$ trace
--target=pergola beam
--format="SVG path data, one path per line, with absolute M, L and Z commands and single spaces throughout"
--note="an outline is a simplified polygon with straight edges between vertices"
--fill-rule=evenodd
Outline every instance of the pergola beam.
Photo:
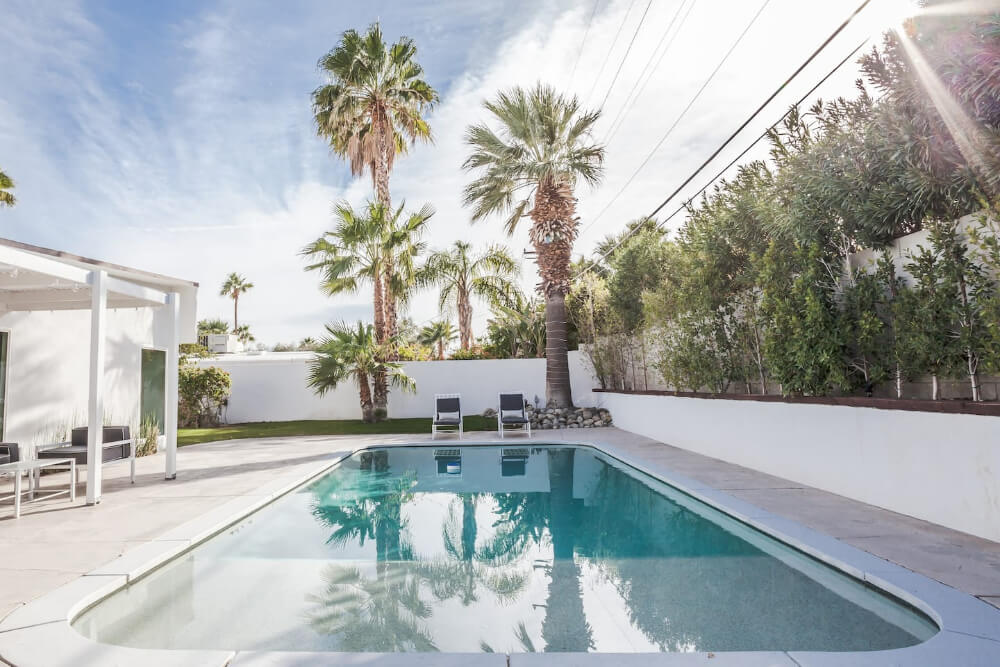
M 0 245 L 0 263 L 11 265 L 23 269 L 51 276 L 79 284 L 87 284 L 91 272 L 62 262 L 37 255 L 21 250 L 7 246 Z

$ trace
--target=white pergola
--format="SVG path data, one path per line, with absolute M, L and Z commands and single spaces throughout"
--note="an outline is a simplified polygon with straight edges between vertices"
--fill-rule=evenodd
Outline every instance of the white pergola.
M 0 311 L 91 310 L 89 379 L 86 502 L 91 505 L 101 500 L 105 360 L 107 313 L 108 308 L 165 308 L 169 314 L 171 327 L 166 352 L 166 373 L 164 434 L 166 442 L 165 478 L 173 479 L 176 475 L 179 321 L 180 293 L 163 291 L 117 276 L 109 275 L 109 267 L 95 262 L 93 268 L 84 268 L 79 261 L 71 261 L 57 256 L 49 257 L 21 248 L 0 244 Z

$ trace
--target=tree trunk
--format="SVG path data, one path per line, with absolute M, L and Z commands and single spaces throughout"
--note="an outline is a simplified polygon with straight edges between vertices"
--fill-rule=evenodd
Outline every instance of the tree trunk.
M 937 374 L 932 374 L 932 400 L 939 400 L 940 396 L 939 380 Z
M 468 292 L 462 284 L 457 291 L 457 302 L 460 336 L 460 344 L 462 350 L 470 350 L 472 346 L 472 310 Z
M 444 338 L 438 340 L 438 359 L 443 361 L 444 357 Z
M 569 185 L 545 178 L 538 184 L 531 216 L 533 223 L 529 236 L 535 249 L 541 282 L 539 289 L 546 299 L 546 389 L 548 402 L 557 407 L 568 408 L 573 406 L 569 377 L 567 350 L 567 322 L 565 297 L 569 290 L 569 276 L 571 255 L 579 224 L 575 208 L 575 199 Z
M 373 416 L 373 408 L 371 391 L 367 377 L 362 376 L 358 378 L 359 388 L 359 395 L 363 421 L 370 423 L 374 421 Z
M 572 408 L 573 404 L 568 363 L 566 307 L 564 294 L 556 293 L 546 297 L 546 392 L 549 403 L 562 408 Z
M 374 323 L 377 342 L 381 345 L 386 341 L 383 294 L 383 284 L 380 276 L 376 275 L 373 280 L 374 286 L 373 304 L 374 310 Z M 382 371 L 378 371 L 373 376 L 373 398 L 374 410 L 373 417 L 376 422 L 387 415 L 388 390 L 386 374 Z
M 238 326 L 238 296 L 233 296 L 234 304 L 234 333 Z

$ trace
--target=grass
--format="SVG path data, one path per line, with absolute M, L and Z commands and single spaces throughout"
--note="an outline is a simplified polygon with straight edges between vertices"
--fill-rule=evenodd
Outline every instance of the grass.
M 409 418 L 405 419 L 394 419 L 372 424 L 357 420 L 309 420 L 278 422 L 261 422 L 227 425 L 215 428 L 191 428 L 178 430 L 178 445 L 183 446 L 207 442 L 234 439 L 318 435 L 349 435 L 430 433 L 432 421 L 428 418 Z M 483 417 L 478 415 L 464 416 L 464 430 L 469 431 L 496 431 L 496 419 Z

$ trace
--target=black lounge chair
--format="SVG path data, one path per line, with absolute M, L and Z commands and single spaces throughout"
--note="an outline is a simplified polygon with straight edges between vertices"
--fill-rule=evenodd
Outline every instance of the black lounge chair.
M 127 460 L 131 463 L 130 479 L 133 484 L 135 480 L 135 448 L 129 426 L 104 426 L 102 436 L 102 446 L 101 465 Z M 76 469 L 78 478 L 80 469 L 88 464 L 87 455 L 87 444 L 88 430 L 86 426 L 72 429 L 70 442 L 47 446 L 38 450 L 36 454 L 36 458 L 66 458 L 73 459 L 76 463 Z
M 499 409 L 497 413 L 498 427 L 500 438 L 504 438 L 504 430 L 519 426 L 530 438 L 531 434 L 531 425 L 526 413 L 523 393 L 499 393 Z
M 19 453 L 19 447 L 17 443 L 0 443 L 0 464 L 13 463 L 20 460 Z
M 438 432 L 457 432 L 460 440 L 463 435 L 463 420 L 459 394 L 436 394 L 435 399 L 435 409 L 432 421 L 432 439 L 435 439 Z

